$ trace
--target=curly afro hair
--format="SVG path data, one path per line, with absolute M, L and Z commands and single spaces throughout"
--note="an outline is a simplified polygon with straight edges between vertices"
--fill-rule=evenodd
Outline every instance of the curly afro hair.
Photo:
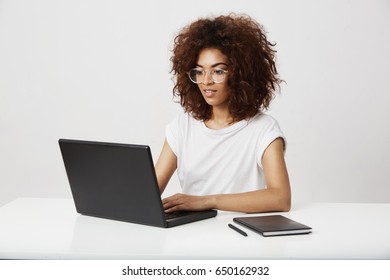
M 261 111 L 268 109 L 271 101 L 274 97 L 276 88 L 280 88 L 280 81 L 275 63 L 275 45 L 268 41 L 263 27 L 247 15 L 230 14 L 213 18 L 202 18 L 184 27 L 174 40 L 173 54 L 171 58 L 172 66 L 171 72 L 176 76 L 176 82 L 173 91 L 173 95 L 179 98 L 181 104 L 185 111 L 191 113 L 195 119 L 206 121 L 211 117 L 211 106 L 207 104 L 200 93 L 197 85 L 191 82 L 187 75 L 188 71 L 195 67 L 199 53 L 206 48 L 217 48 L 228 58 L 228 66 L 229 74 L 228 85 L 230 90 L 229 103 L 229 111 L 235 121 L 249 118 L 254 116 Z

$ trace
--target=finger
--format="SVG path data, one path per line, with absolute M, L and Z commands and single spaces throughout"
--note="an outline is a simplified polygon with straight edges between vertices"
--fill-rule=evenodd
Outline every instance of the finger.
M 163 204 L 163 208 L 166 209 L 172 208 L 172 207 L 176 206 L 176 204 L 171 202 L 166 202 L 168 203 Z
M 183 210 L 181 205 L 176 205 L 169 208 L 165 209 L 164 208 L 164 212 L 169 213 L 177 211 Z
M 164 208 L 168 208 L 173 206 L 177 204 L 177 200 L 167 199 L 165 201 L 164 199 L 162 203 Z
M 166 203 L 163 203 L 163 207 L 164 209 L 168 209 L 174 207 L 178 207 L 176 206 L 182 205 L 182 202 L 178 199 L 174 200 L 168 200 L 164 202 Z

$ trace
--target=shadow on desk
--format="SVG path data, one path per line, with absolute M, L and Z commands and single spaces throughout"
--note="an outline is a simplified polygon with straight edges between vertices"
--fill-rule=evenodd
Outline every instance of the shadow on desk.
M 145 228 L 146 230 L 141 229 L 146 226 L 118 221 L 81 215 L 76 217 L 70 251 L 77 252 L 82 256 L 94 258 L 104 254 L 104 258 L 108 258 L 112 256 L 118 257 L 129 254 L 142 256 L 145 255 L 155 255 L 162 251 L 164 246 L 164 235 L 158 228 L 150 227 Z M 149 246 L 151 240 L 156 239 L 157 235 L 160 242 L 153 242 L 153 246 Z

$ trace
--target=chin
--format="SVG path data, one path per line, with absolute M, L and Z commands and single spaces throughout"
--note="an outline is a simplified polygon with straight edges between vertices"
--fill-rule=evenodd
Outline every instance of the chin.
M 208 99 L 205 100 L 207 104 L 211 106 L 215 106 L 219 105 L 219 103 L 212 100 L 206 100 Z

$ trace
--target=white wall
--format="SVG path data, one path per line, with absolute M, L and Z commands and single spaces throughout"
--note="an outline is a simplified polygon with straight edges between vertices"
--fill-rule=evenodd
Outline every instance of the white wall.
M 347 202 L 390 202 L 389 174 L 390 170 L 390 112 L 386 110 L 390 102 L 390 2 L 385 0 L 347 1 L 287 1 L 154 0 L 130 1 L 62 0 L 0 0 L 0 205 L 19 197 L 71 197 L 57 142 L 58 138 L 68 138 L 150 144 L 156 161 L 164 139 L 164 126 L 178 113 L 179 105 L 172 102 L 171 92 L 172 86 L 169 57 L 173 37 L 182 26 L 199 17 L 231 12 L 246 13 L 261 22 L 269 33 L 269 39 L 277 43 L 279 69 L 282 77 L 287 83 L 283 85 L 281 94 L 275 100 L 269 113 L 278 119 L 288 138 L 288 150 L 286 156 L 295 200 Z M 174 179 L 167 194 L 177 191 L 177 179 Z

